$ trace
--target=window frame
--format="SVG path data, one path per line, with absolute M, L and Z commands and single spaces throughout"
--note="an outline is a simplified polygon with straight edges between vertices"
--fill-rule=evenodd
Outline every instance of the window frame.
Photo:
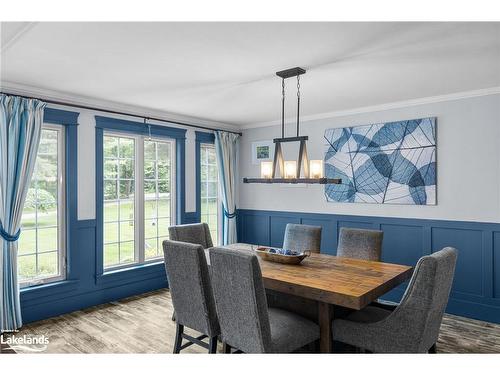
M 172 140 L 176 147 L 173 152 L 174 174 L 176 180 L 172 180 L 172 189 L 176 189 L 174 202 L 175 208 L 175 224 L 185 223 L 187 216 L 185 210 L 185 151 L 186 129 L 159 125 L 147 124 L 133 121 L 101 116 L 95 116 L 96 121 L 95 132 L 95 154 L 96 176 L 95 180 L 96 198 L 96 234 L 95 238 L 96 252 L 96 269 L 95 278 L 97 284 L 108 285 L 113 285 L 125 278 L 128 272 L 154 272 L 164 272 L 163 265 L 163 258 L 159 257 L 140 263 L 129 263 L 125 266 L 112 269 L 104 267 L 103 237 L 103 134 L 114 131 L 123 135 L 137 135 L 147 137 Z
M 103 260 L 103 272 L 111 272 L 136 266 L 145 265 L 163 260 L 161 255 L 146 260 L 145 253 L 145 210 L 144 187 L 144 142 L 149 141 L 166 143 L 170 143 L 171 147 L 171 174 L 170 179 L 171 183 L 170 214 L 171 222 L 176 222 L 176 199 L 171 198 L 176 196 L 176 175 L 175 171 L 176 167 L 175 149 L 176 145 L 175 139 L 168 137 L 151 137 L 140 134 L 132 134 L 124 132 L 104 130 L 103 136 L 126 138 L 133 139 L 135 144 L 134 148 L 135 152 L 134 159 L 134 248 L 134 261 L 121 264 L 116 264 L 106 267 Z M 102 242 L 103 250 L 104 257 L 104 242 Z M 102 226 L 105 223 L 103 219 Z M 119 237 L 117 242 L 120 243 Z M 103 233 L 105 229 L 102 227 Z M 118 196 L 120 191 L 117 191 Z
M 212 133 L 197 131 L 195 133 L 195 141 L 196 145 L 195 149 L 196 167 L 196 221 L 201 223 L 201 148 L 203 144 L 209 144 L 215 146 L 215 135 Z M 223 208 L 220 189 L 220 180 L 218 179 L 218 226 L 217 230 L 218 234 L 218 244 L 222 244 L 223 240 L 224 227 Z
M 58 178 L 57 187 L 58 191 L 57 208 L 57 215 L 58 247 L 57 251 L 58 255 L 58 265 L 59 275 L 43 277 L 37 277 L 27 280 L 19 281 L 19 285 L 20 289 L 47 284 L 64 280 L 67 278 L 67 234 L 68 230 L 66 216 L 67 205 L 66 196 L 67 185 L 66 174 L 66 126 L 59 124 L 53 124 L 44 122 L 42 125 L 42 131 L 45 129 L 58 132 L 57 141 L 57 174 Z M 36 248 L 34 254 L 38 257 L 38 248 Z M 17 258 L 21 257 L 18 252 Z
M 215 245 L 219 245 L 221 243 L 222 235 L 222 224 L 223 226 L 222 213 L 223 213 L 222 202 L 220 194 L 220 183 L 218 173 L 217 174 L 217 188 L 216 195 L 217 203 L 216 201 L 217 211 L 217 230 L 216 228 L 217 236 L 217 240 Z M 200 208 L 199 206 L 200 214 L 200 223 L 202 220 L 202 215 L 201 206 L 203 197 L 201 195 L 201 186 L 202 182 L 201 177 L 202 166 L 201 153 L 201 148 L 206 147 L 212 148 L 215 153 L 215 144 L 208 142 L 200 142 L 200 158 L 199 162 L 200 184 Z M 218 169 L 218 165 L 216 160 L 217 169 Z

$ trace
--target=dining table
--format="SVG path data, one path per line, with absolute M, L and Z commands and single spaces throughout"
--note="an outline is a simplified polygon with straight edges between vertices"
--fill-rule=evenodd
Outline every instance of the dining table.
M 300 297 L 316 301 L 318 306 L 318 317 L 317 321 L 320 329 L 320 353 L 331 353 L 333 345 L 332 324 L 336 306 L 359 311 L 412 276 L 412 266 L 341 257 L 319 253 L 313 253 L 299 264 L 295 265 L 279 263 L 263 260 L 258 256 L 264 285 L 266 289 Z M 222 246 L 230 249 L 255 251 L 259 246 L 242 242 L 230 245 Z

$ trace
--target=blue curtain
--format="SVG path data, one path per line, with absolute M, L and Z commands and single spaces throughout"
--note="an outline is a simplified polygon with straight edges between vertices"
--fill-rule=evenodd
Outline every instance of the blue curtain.
M 215 131 L 215 144 L 218 166 L 218 173 L 224 213 L 223 230 L 223 244 L 226 245 L 238 242 L 237 241 L 236 208 L 236 183 L 237 161 L 237 152 L 239 135 L 222 131 Z
M 19 292 L 19 287 L 17 277 L 17 241 L 19 237 L 22 212 L 26 196 L 35 164 L 40 139 L 44 108 L 46 104 L 38 100 L 0 94 L 0 252 L 0 332 L 16 330 L 22 326 Z

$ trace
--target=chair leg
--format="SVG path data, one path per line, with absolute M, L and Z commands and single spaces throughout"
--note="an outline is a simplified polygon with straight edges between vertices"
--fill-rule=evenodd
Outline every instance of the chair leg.
M 215 354 L 217 353 L 217 349 L 218 339 L 216 335 L 215 337 L 213 337 L 209 338 L 209 354 Z
M 223 353 L 227 354 L 231 354 L 231 349 L 232 349 L 230 345 L 226 343 L 223 343 Z
M 184 326 L 179 324 L 176 324 L 176 334 L 174 348 L 173 354 L 178 354 L 180 351 L 182 343 L 182 337 Z
M 432 354 L 436 354 L 437 352 L 437 350 L 436 343 L 432 345 L 428 352 L 428 353 Z

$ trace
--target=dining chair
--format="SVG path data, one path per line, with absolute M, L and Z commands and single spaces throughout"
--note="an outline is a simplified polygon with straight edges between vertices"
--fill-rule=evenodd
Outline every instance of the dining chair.
M 169 236 L 170 240 L 184 242 L 188 243 L 201 245 L 205 249 L 209 248 L 213 246 L 213 244 L 208 224 L 206 223 L 196 223 L 192 224 L 176 225 L 169 227 Z M 175 310 L 171 316 L 172 321 L 175 321 Z
M 217 345 L 217 338 L 220 332 L 207 262 L 205 252 L 201 245 L 175 241 L 165 240 L 163 246 L 165 264 L 171 296 L 176 316 L 176 335 L 174 349 L 174 353 L 178 353 L 192 344 L 196 344 L 208 349 L 209 353 L 216 353 Z M 202 333 L 199 337 L 194 337 L 184 333 L 184 326 Z M 183 339 L 187 339 L 188 343 L 182 344 Z M 202 340 L 208 337 L 208 344 Z
M 300 252 L 308 250 L 314 253 L 319 253 L 320 251 L 322 227 L 316 226 L 289 223 L 286 226 L 283 245 L 283 249 L 298 251 Z
M 225 351 L 230 352 L 232 348 L 247 353 L 289 353 L 318 340 L 320 336 L 318 325 L 302 317 L 287 311 L 268 307 L 259 263 L 255 254 L 251 251 L 220 248 L 215 247 L 209 250 L 212 278 L 212 282 L 217 312 L 219 319 L 222 340 L 225 345 Z
M 348 228 L 342 227 L 340 230 L 338 247 L 336 256 L 361 259 L 375 261 L 381 261 L 381 254 L 383 235 L 383 231 L 352 228 Z
M 169 232 L 170 240 L 202 245 L 201 246 L 205 249 L 209 248 L 213 246 L 213 244 L 208 224 L 206 223 L 196 223 L 194 224 L 175 225 L 169 227 Z
M 457 256 L 457 249 L 447 247 L 431 255 L 425 256 L 418 261 L 408 286 L 400 303 L 393 311 L 373 306 L 369 306 L 361 310 L 349 314 L 346 318 L 334 320 L 332 326 L 333 338 L 338 341 L 373 352 L 390 353 L 418 353 L 435 352 L 442 318 L 447 305 L 453 280 Z

